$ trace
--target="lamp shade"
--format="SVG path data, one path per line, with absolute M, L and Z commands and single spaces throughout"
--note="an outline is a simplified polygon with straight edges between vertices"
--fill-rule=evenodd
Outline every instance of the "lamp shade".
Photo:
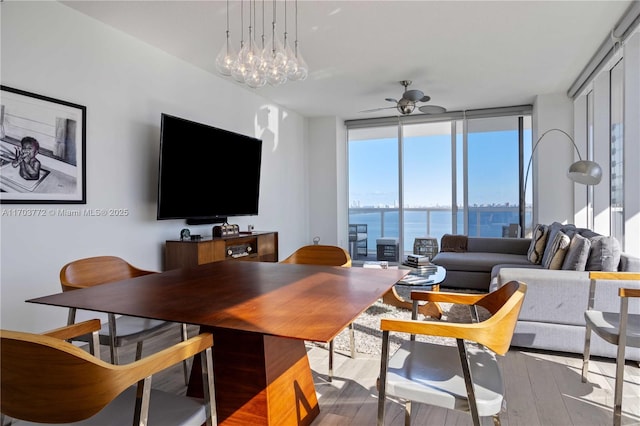
M 586 185 L 595 185 L 599 184 L 602 178 L 602 170 L 599 164 L 595 162 L 587 160 L 580 160 L 571 165 L 567 174 L 570 179 L 576 182 Z

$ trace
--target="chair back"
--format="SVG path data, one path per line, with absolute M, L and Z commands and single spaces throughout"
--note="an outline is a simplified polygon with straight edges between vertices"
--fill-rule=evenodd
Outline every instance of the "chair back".
M 93 286 L 140 276 L 150 274 L 155 272 L 140 269 L 133 266 L 121 258 L 114 256 L 99 256 L 95 257 L 85 258 L 73 261 L 63 266 L 60 272 L 60 282 L 64 291 Z
M 477 327 L 473 340 L 484 345 L 499 355 L 504 355 L 509 349 L 518 318 L 524 299 L 527 287 L 524 283 L 516 281 L 511 281 L 494 292 L 489 293 L 479 300 L 476 304 L 485 308 L 493 315 L 490 318 L 480 323 L 470 325 Z
M 139 379 L 127 377 L 126 369 L 108 364 L 93 357 L 81 349 L 63 340 L 50 336 L 20 332 L 0 330 L 0 350 L 2 361 L 0 365 L 1 392 L 0 411 L 9 417 L 35 422 L 51 423 L 76 422 L 93 416 L 124 390 Z
M 288 257 L 280 262 L 282 263 L 295 264 L 324 265 L 329 266 L 335 266 L 350 267 L 352 263 L 349 253 L 341 247 L 328 245 L 307 245 L 298 249 Z

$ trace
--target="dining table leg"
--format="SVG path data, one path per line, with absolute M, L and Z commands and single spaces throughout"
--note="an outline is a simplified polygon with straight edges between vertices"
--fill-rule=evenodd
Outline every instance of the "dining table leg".
M 303 340 L 278 337 L 257 333 L 234 331 L 223 329 L 202 327 L 201 332 L 211 332 L 214 337 L 213 355 L 215 392 L 218 424 L 223 426 L 238 425 L 309 425 L 319 413 L 319 407 L 305 345 Z M 202 380 L 200 358 L 195 356 L 187 394 L 188 396 L 202 397 Z

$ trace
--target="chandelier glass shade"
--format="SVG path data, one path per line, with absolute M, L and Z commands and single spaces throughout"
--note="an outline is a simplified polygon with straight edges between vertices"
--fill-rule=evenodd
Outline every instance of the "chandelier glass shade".
M 248 39 L 244 40 L 244 0 L 241 0 L 241 31 L 240 50 L 236 53 L 232 44 L 229 28 L 229 0 L 227 0 L 227 24 L 225 41 L 216 58 L 216 69 L 223 75 L 233 77 L 236 81 L 243 83 L 252 88 L 258 88 L 267 85 L 277 86 L 290 81 L 305 80 L 308 76 L 308 66 L 300 52 L 297 34 L 297 0 L 295 0 L 295 41 L 291 40 L 288 35 L 286 26 L 287 6 L 287 0 L 285 0 L 285 27 L 282 40 L 277 30 L 276 19 L 276 0 L 272 0 L 273 10 L 273 16 L 270 33 L 265 34 L 264 15 L 265 11 L 264 0 L 262 4 L 262 36 L 258 37 L 255 30 L 256 11 L 255 0 L 250 0 L 248 34 Z

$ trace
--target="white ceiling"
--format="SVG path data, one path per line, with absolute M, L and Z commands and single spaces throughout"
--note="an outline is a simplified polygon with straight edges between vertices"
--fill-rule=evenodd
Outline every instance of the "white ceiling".
M 399 99 L 403 91 L 400 80 L 413 80 L 412 88 L 421 90 L 432 97 L 430 104 L 443 106 L 450 111 L 469 109 L 531 104 L 537 94 L 565 93 L 569 87 L 629 6 L 631 0 L 568 1 L 321 1 L 298 0 L 298 37 L 301 51 L 310 68 L 309 78 L 301 82 L 291 82 L 281 86 L 253 89 L 266 98 L 309 117 L 332 116 L 348 119 L 395 115 L 395 108 L 367 114 L 359 111 L 394 105 L 384 100 L 388 97 Z M 64 4 L 216 75 L 215 57 L 223 44 L 225 35 L 226 1 L 69 1 Z M 230 0 L 231 38 L 239 46 L 240 18 L 240 0 Z M 258 16 L 257 29 L 261 34 L 262 4 L 266 5 L 266 23 L 270 25 L 273 2 L 255 0 Z M 289 35 L 295 34 L 294 18 L 295 2 L 291 0 L 287 2 Z M 284 0 L 277 1 L 279 30 L 284 28 Z M 250 2 L 244 1 L 245 13 Z

